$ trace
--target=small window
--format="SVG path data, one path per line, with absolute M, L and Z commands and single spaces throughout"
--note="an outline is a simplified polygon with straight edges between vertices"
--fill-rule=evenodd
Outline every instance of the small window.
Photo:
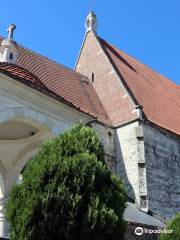
M 94 82 L 94 73 L 92 73 L 92 82 Z
M 11 52 L 9 56 L 10 59 L 13 60 L 13 53 Z
M 112 135 L 112 134 L 109 130 L 108 132 L 108 136 L 111 137 Z

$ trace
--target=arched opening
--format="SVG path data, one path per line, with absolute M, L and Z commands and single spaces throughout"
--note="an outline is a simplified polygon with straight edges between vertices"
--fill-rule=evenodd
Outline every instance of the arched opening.
M 46 116 L 27 108 L 12 108 L 0 113 L 0 160 L 7 172 L 6 175 L 6 180 L 4 184 L 6 198 L 11 188 L 16 182 L 18 177 L 18 181 L 21 181 L 21 172 L 24 167 L 29 160 L 32 159 L 39 149 L 44 141 L 54 136 L 52 131 L 54 122 Z
M 34 135 L 38 132 L 38 129 L 34 127 L 30 124 L 25 122 L 13 120 L 12 120 L 4 123 L 0 124 L 0 140 L 17 140 L 26 138 L 30 137 Z
M 38 151 L 44 141 L 54 136 L 52 131 L 53 127 L 55 121 L 47 116 L 33 110 L 29 108 L 19 107 L 15 107 L 6 109 L 0 112 L 0 174 L 0 197 L 3 202 L 0 206 L 0 214 L 2 214 L 2 217 L 0 217 L 0 236 L 7 236 L 8 232 L 7 227 L 8 225 L 4 215 L 5 209 L 5 204 L 9 193 L 13 185 L 18 181 L 22 181 L 22 172 L 28 161 L 33 158 Z

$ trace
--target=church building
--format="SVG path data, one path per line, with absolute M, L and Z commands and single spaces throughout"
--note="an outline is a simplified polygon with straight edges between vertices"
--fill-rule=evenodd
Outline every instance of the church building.
M 130 231 L 137 226 L 148 227 L 155 229 L 163 228 L 167 220 L 180 211 L 180 87 L 142 63 L 130 56 L 100 37 L 97 32 L 97 18 L 93 11 L 87 15 L 85 37 L 77 59 L 75 69 L 70 69 L 16 43 L 13 34 L 16 27 L 13 23 L 8 27 L 8 38 L 0 37 L 0 237 L 8 237 L 8 224 L 5 218 L 5 206 L 9 191 L 14 184 L 21 180 L 21 173 L 26 164 L 38 151 L 44 141 L 60 134 L 77 123 L 82 122 L 92 126 L 96 131 L 104 147 L 106 162 L 110 170 L 122 179 L 126 186 L 128 193 L 128 199 L 127 208 L 124 214 L 124 219 L 128 222 Z M 137 239 L 129 235 L 128 240 Z

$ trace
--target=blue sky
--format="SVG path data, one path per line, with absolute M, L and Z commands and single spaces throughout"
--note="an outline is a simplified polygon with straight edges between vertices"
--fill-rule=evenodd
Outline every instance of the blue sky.
M 135 57 L 172 80 L 180 85 L 180 0 L 153 0 L 149 1 L 141 0 L 112 0 L 110 1 L 96 0 L 94 8 L 98 18 L 98 33 L 100 36 L 127 53 Z M 15 23 L 17 27 L 15 34 L 16 41 L 27 47 L 59 62 L 73 69 L 85 32 L 84 24 L 86 16 L 90 9 L 90 0 L 20 0 L 9 0 L 7 1 L 1 1 L 0 28 L 0 35 L 6 35 L 6 27 L 11 23 Z

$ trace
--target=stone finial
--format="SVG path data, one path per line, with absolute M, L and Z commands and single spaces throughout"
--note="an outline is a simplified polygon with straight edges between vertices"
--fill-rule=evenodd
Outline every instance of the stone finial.
M 94 12 L 92 10 L 88 15 L 86 19 L 86 32 L 93 31 L 95 33 L 96 33 L 97 25 L 97 18 Z
M 0 62 L 12 64 L 16 64 L 17 59 L 19 55 L 19 51 L 17 43 L 13 40 L 13 35 L 15 28 L 16 30 L 16 25 L 11 23 L 7 30 L 8 32 L 8 37 L 2 41 L 1 45 L 0 46 Z
M 13 35 L 15 28 L 16 30 L 16 25 L 14 24 L 10 24 L 10 25 L 7 30 L 8 32 L 8 38 L 9 40 L 13 40 Z

